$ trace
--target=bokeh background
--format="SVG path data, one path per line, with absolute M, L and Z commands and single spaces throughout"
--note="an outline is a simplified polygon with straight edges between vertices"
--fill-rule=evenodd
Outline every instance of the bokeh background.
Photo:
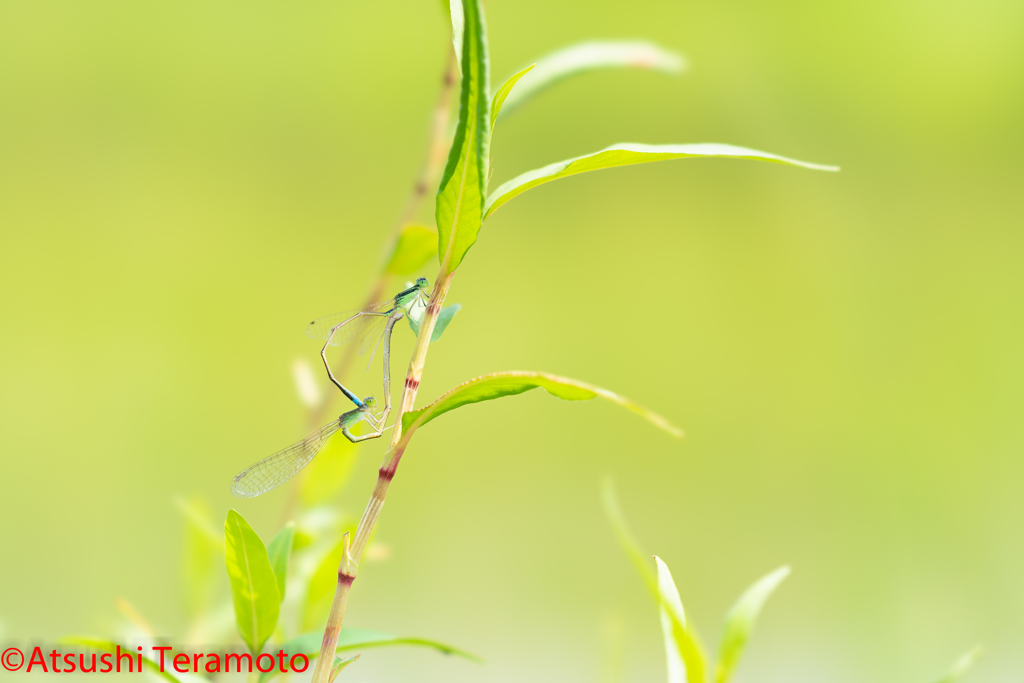
M 369 651 L 346 675 L 365 681 L 611 681 L 618 656 L 627 681 L 665 680 L 657 611 L 609 532 L 600 504 L 600 481 L 610 474 L 637 536 L 672 567 L 690 617 L 713 645 L 731 601 L 753 580 L 784 562 L 795 568 L 760 620 L 737 681 L 929 681 L 975 643 L 988 649 L 972 680 L 1019 680 L 1024 674 L 1024 462 L 1024 166 L 1024 4 L 1010 0 L 676 1 L 491 0 L 486 4 L 495 81 L 551 49 L 589 38 L 649 38 L 687 55 L 693 68 L 680 78 L 636 72 L 593 73 L 550 90 L 500 123 L 494 143 L 494 180 L 617 142 L 729 142 L 844 168 L 838 175 L 742 161 L 676 161 L 581 176 L 532 191 L 495 214 L 459 271 L 449 299 L 465 307 L 430 354 L 420 402 L 473 375 L 504 369 L 539 369 L 588 380 L 642 401 L 687 429 L 680 443 L 606 403 L 564 403 L 538 392 L 453 412 L 420 433 L 401 465 L 377 534 L 391 557 L 365 565 L 350 602 L 347 624 L 444 639 L 486 657 L 484 667 L 418 650 Z M 236 502 L 227 487 L 237 470 L 300 437 L 307 428 L 290 372 L 296 357 L 314 362 L 319 348 L 302 334 L 308 319 L 360 303 L 423 157 L 438 81 L 450 48 L 446 16 L 435 1 L 161 2 L 1 0 L 0 21 L 0 617 L 6 637 L 28 641 L 75 633 L 112 634 L 116 598 L 126 598 L 167 636 L 182 632 L 180 495 L 205 497 L 216 520 L 236 506 L 266 538 L 276 531 L 289 493 Z M 356 516 L 366 503 L 384 443 L 366 445 L 334 505 Z M 397 340 L 394 374 L 403 375 L 412 335 Z

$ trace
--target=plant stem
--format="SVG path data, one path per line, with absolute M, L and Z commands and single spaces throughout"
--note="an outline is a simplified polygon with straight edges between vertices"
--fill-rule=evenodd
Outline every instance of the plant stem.
M 378 479 L 370 500 L 357 528 L 348 565 L 345 569 L 354 575 L 358 568 L 359 561 L 378 518 L 388 488 L 405 449 L 402 439 L 402 416 L 413 408 L 417 392 L 421 381 L 432 333 L 444 300 L 450 287 L 454 273 L 440 274 L 419 330 L 416 347 L 407 372 L 398 414 L 392 432 L 390 444 L 378 473 Z
M 430 341 L 441 307 L 454 275 L 442 266 L 420 328 L 414 353 L 407 374 L 399 409 L 388 450 L 378 474 L 378 480 L 359 524 L 351 548 L 346 537 L 346 548 L 339 570 L 336 592 L 324 634 L 320 652 L 311 683 L 329 683 L 349 593 L 358 571 L 358 565 L 382 508 L 388 487 L 405 448 L 403 443 L 400 447 L 402 415 L 413 408 Z M 405 225 L 413 219 L 430 186 L 434 184 L 446 160 L 451 93 L 456 82 L 457 62 L 453 53 L 447 63 L 432 123 L 431 138 L 426 158 L 409 199 L 392 233 L 384 258 L 388 259 Z M 383 298 L 389 274 L 383 269 L 372 289 L 367 305 Z M 347 351 L 336 373 L 342 378 L 356 356 L 354 344 Z M 318 425 L 329 408 L 330 398 L 326 398 L 317 411 L 311 412 L 311 421 Z
M 329 683 L 330 674 L 333 667 L 338 640 L 346 608 L 348 595 L 355 576 L 347 574 L 339 567 L 337 588 L 325 629 L 320 651 L 312 677 L 312 683 Z M 345 561 L 349 556 L 349 535 L 347 531 L 343 537 L 345 546 L 342 565 L 344 567 Z
M 416 345 L 407 373 L 390 444 L 378 473 L 377 482 L 357 529 L 350 548 L 347 543 L 343 559 L 339 568 L 336 592 L 325 631 L 317 664 L 312 677 L 312 683 L 327 683 L 335 656 L 337 644 L 350 590 L 358 572 L 359 562 L 382 509 L 388 488 L 394 476 L 406 446 L 402 439 L 402 416 L 412 409 L 421 379 L 432 334 L 440 311 L 455 274 L 441 271 L 420 326 Z
M 384 262 L 364 305 L 370 305 L 384 298 L 390 276 L 385 269 L 389 258 L 405 226 L 415 219 L 420 206 L 425 198 L 430 187 L 434 186 L 447 159 L 451 95 L 457 79 L 458 67 L 454 51 L 447 61 L 438 98 L 432 116 L 430 137 L 426 155 L 410 194 L 386 244 L 382 256 Z M 321 425 L 336 395 L 332 392 L 326 392 L 320 406 L 310 412 L 309 421 L 311 428 Z M 343 380 L 358 351 L 358 345 L 349 345 L 335 371 L 336 376 Z
M 435 108 L 431 117 L 430 136 L 425 157 L 407 201 L 384 247 L 382 257 L 384 261 L 364 305 L 368 306 L 384 298 L 390 276 L 386 270 L 386 261 L 392 253 L 404 227 L 414 219 L 430 187 L 435 185 L 447 158 L 449 124 L 451 112 L 451 95 L 459 73 L 457 61 L 453 51 L 446 64 Z M 308 429 L 318 428 L 325 420 L 337 395 L 331 391 L 326 391 L 319 405 L 307 411 Z M 350 344 L 335 369 L 335 375 L 343 381 L 355 358 L 359 345 Z M 282 512 L 282 520 L 290 520 L 299 504 L 299 485 L 291 486 L 291 491 Z M 297 482 L 306 476 L 308 471 L 300 472 Z

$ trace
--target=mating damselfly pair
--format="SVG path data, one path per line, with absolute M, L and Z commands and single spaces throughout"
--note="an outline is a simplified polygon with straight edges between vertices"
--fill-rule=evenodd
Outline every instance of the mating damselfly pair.
M 339 430 L 353 443 L 381 437 L 391 410 L 390 385 L 390 349 L 391 337 L 395 324 L 407 315 L 414 315 L 417 308 L 422 312 L 426 305 L 427 278 L 418 278 L 416 282 L 390 299 L 361 308 L 316 319 L 306 327 L 309 338 L 326 340 L 321 355 L 329 379 L 356 407 L 314 432 L 304 439 L 255 463 L 234 477 L 231 490 L 236 497 L 245 498 L 261 495 L 285 483 L 311 461 L 329 439 Z M 360 355 L 372 349 L 371 360 L 377 349 L 382 346 L 384 407 L 378 416 L 373 411 L 377 402 L 372 396 L 361 399 L 344 385 L 334 376 L 327 358 L 328 347 L 355 344 Z M 368 434 L 356 436 L 350 430 L 364 420 L 372 429 Z

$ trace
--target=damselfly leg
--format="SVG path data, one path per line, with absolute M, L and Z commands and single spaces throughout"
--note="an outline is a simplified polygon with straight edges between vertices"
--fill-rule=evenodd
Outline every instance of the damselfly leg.
M 374 327 L 376 322 L 387 318 L 390 312 L 375 312 L 363 310 L 357 312 L 350 317 L 335 325 L 329 330 L 324 347 L 322 348 L 321 355 L 325 368 L 330 379 L 340 390 L 348 398 L 358 407 L 362 406 L 363 402 L 334 376 L 326 356 L 327 350 L 338 331 L 348 325 L 355 323 L 356 319 L 363 317 L 368 318 L 369 327 Z

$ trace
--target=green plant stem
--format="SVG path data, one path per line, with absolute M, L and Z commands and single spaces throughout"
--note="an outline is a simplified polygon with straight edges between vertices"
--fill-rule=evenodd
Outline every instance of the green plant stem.
M 370 500 L 357 528 L 350 555 L 346 560 L 349 564 L 343 568 L 354 577 L 360 559 L 383 505 L 387 490 L 407 445 L 402 438 L 402 416 L 413 408 L 423 372 L 432 334 L 445 297 L 446 297 L 455 273 L 440 273 L 421 325 L 416 346 L 406 374 L 402 395 L 389 446 L 378 473 L 378 480 Z
M 383 299 L 389 282 L 389 275 L 384 267 L 395 247 L 404 227 L 415 219 L 417 213 L 430 188 L 435 186 L 446 161 L 449 142 L 449 125 L 451 113 L 451 95 L 457 81 L 458 65 L 453 52 L 447 61 L 437 102 L 432 115 L 431 130 L 426 156 L 405 206 L 388 239 L 383 250 L 381 270 L 374 283 L 364 305 L 368 306 Z M 318 426 L 324 421 L 336 395 L 332 392 L 327 392 L 320 406 L 310 411 L 309 420 L 311 428 Z M 336 376 L 343 380 L 355 359 L 358 345 L 349 345 L 335 371 Z
M 324 633 L 320 652 L 311 683 L 330 683 L 330 675 L 350 591 L 358 570 L 358 564 L 381 511 L 388 487 L 405 447 L 397 448 L 401 435 L 401 416 L 411 409 L 414 404 L 430 341 L 444 299 L 450 286 L 453 275 L 442 271 L 439 275 L 419 332 L 417 343 L 408 371 L 391 441 L 378 475 L 377 483 L 358 526 L 353 545 L 346 548 L 339 570 L 335 595 Z M 429 187 L 436 181 L 445 160 L 451 94 L 456 78 L 457 64 L 453 54 L 448 62 L 433 119 L 431 139 L 426 159 L 410 197 L 391 237 L 391 250 L 405 224 L 412 220 Z M 371 291 L 368 304 L 382 298 L 388 280 L 386 271 L 382 271 Z M 354 358 L 354 348 L 349 348 L 338 370 L 338 376 L 344 376 Z M 318 424 L 330 406 L 330 399 L 326 399 L 318 410 L 311 412 L 311 420 Z
M 355 577 L 344 572 L 343 568 L 350 552 L 348 531 L 344 536 L 345 549 L 341 568 L 339 568 L 336 592 L 325 629 L 320 651 L 312 677 L 312 683 L 330 683 L 330 677 L 336 653 L 337 644 L 347 603 L 348 595 Z
M 449 125 L 451 114 L 451 95 L 457 81 L 458 65 L 453 52 L 447 61 L 438 98 L 432 116 L 427 152 L 410 195 L 384 247 L 383 256 L 385 262 L 395 247 L 404 227 L 414 219 L 430 187 L 435 186 L 447 159 L 447 152 L 449 145 Z M 320 426 L 333 406 L 337 394 L 325 391 L 320 404 L 307 412 L 308 429 L 312 429 Z M 367 306 L 384 298 L 390 277 L 383 265 L 363 306 Z M 349 345 L 335 369 L 335 375 L 343 380 L 355 359 L 358 345 Z M 299 485 L 292 486 L 282 514 L 282 524 L 290 520 L 299 504 Z M 303 470 L 296 479 L 300 482 L 307 474 L 308 470 Z
M 439 275 L 420 328 L 415 349 L 408 368 L 399 409 L 389 446 L 378 473 L 378 479 L 356 531 L 351 547 L 347 546 L 339 570 L 336 591 L 325 631 L 317 664 L 312 677 L 312 683 L 329 683 L 329 677 L 346 608 L 348 596 L 358 572 L 359 562 L 382 509 L 387 491 L 407 444 L 402 438 L 402 416 L 412 409 L 422 376 L 432 334 L 445 297 L 455 274 L 442 271 Z

